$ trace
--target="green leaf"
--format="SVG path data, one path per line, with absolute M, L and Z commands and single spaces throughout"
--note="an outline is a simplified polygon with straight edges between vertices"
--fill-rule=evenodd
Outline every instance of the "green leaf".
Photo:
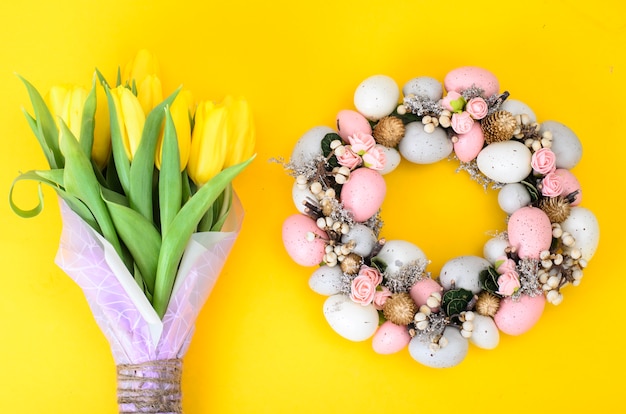
M 223 195 L 219 210 L 216 209 L 217 213 L 215 217 L 214 223 L 211 228 L 211 231 L 221 231 L 222 228 L 231 210 L 233 198 L 233 193 L 232 184 L 229 184 L 225 189 L 222 194 Z
M 171 223 L 181 207 L 182 197 L 182 179 L 180 171 L 180 158 L 176 131 L 170 111 L 166 109 L 166 117 L 162 148 L 161 165 L 159 176 L 159 203 L 161 230 L 163 235 L 167 232 Z
M 152 197 L 154 162 L 157 144 L 158 139 L 165 114 L 165 107 L 170 105 L 181 89 L 180 87 L 151 111 L 148 115 L 145 122 L 140 142 L 130 167 L 130 183 L 128 195 L 131 207 L 140 213 L 147 219 L 152 222 L 153 218 Z
M 203 215 L 205 214 L 209 207 L 232 180 L 247 166 L 251 163 L 255 156 L 248 160 L 225 169 L 200 188 L 196 193 L 181 209 L 172 222 L 169 231 L 163 235 L 163 239 L 157 272 L 154 295 L 153 305 L 158 315 L 162 318 L 167 308 L 179 264 L 184 252 L 185 248 Z
M 460 96 L 459 98 L 450 101 L 450 105 L 455 113 L 462 113 L 466 105 L 466 101 L 464 97 Z
M 387 263 L 383 260 L 377 257 L 373 257 L 371 260 L 371 264 L 381 273 L 383 273 L 385 272 L 387 267 Z
M 328 158 L 332 152 L 331 143 L 336 140 L 343 142 L 341 137 L 335 133 L 329 133 L 324 136 L 321 142 L 321 146 L 324 156 Z M 328 159 L 329 164 L 332 168 L 339 167 L 340 165 L 335 154 Z
M 531 202 L 534 202 L 538 200 L 540 196 L 539 189 L 538 191 L 537 187 L 530 182 L 525 180 L 521 182 L 529 193 L 531 197 Z
M 88 95 L 83 108 L 83 112 L 81 120 L 81 129 L 79 142 L 87 157 L 91 158 L 92 149 L 94 140 L 95 119 L 96 105 L 96 87 L 95 76 L 92 82 L 92 87 Z
M 497 281 L 500 275 L 495 268 L 490 266 L 479 274 L 479 278 L 481 285 L 482 289 L 493 294 L 498 294 L 496 293 L 499 289 Z
M 110 89 L 106 83 L 103 83 L 104 86 L 108 104 L 110 120 L 110 128 L 112 152 L 117 177 L 125 194 L 129 194 L 130 180 L 130 162 L 125 150 L 121 132 L 121 126 L 117 114 L 114 101 Z
M 446 291 L 443 296 L 442 301 L 442 307 L 446 314 L 450 317 L 457 315 L 466 310 L 468 305 L 473 297 L 473 293 L 471 291 L 459 288 Z

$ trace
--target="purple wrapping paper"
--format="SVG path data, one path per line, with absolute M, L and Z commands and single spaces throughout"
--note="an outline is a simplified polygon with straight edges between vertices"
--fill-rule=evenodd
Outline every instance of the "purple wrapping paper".
M 211 292 L 239 232 L 243 216 L 243 208 L 235 195 L 231 212 L 221 232 L 194 233 L 186 247 L 166 313 L 161 321 L 149 302 L 110 244 L 87 224 L 62 201 L 61 208 L 63 227 L 55 263 L 81 287 L 97 323 L 109 342 L 116 364 L 135 364 L 161 359 L 182 358 L 186 352 L 192 337 L 196 318 Z

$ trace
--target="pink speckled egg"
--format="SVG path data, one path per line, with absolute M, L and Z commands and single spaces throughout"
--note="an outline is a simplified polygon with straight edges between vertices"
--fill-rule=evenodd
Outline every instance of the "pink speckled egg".
M 322 261 L 324 255 L 325 243 L 322 239 L 327 239 L 327 234 L 317 226 L 314 220 L 307 216 L 300 214 L 295 214 L 290 216 L 284 221 L 282 229 L 282 237 L 285 248 L 290 257 L 298 264 L 304 266 L 312 266 L 319 265 Z M 315 238 L 312 242 L 306 239 L 307 232 L 312 232 L 322 238 Z
M 526 295 L 522 295 L 518 300 L 514 300 L 509 296 L 500 301 L 500 306 L 494 317 L 495 324 L 501 332 L 510 335 L 519 335 L 528 331 L 539 321 L 545 307 L 545 297 L 541 294 L 533 297 Z
M 435 292 L 442 292 L 443 288 L 438 282 L 430 278 L 423 278 L 412 286 L 409 293 L 411 297 L 418 307 L 424 305 L 431 294 Z M 434 309 L 432 310 L 436 311 L 439 309 Z
M 474 122 L 470 131 L 464 134 L 457 134 L 458 141 L 454 143 L 454 151 L 458 159 L 462 162 L 470 162 L 479 154 L 484 144 L 484 135 L 480 123 Z
M 517 249 L 518 255 L 522 258 L 531 258 L 538 259 L 541 251 L 549 249 L 552 239 L 552 228 L 550 220 L 546 214 L 541 209 L 529 206 L 518 209 L 510 216 L 508 223 L 508 232 L 509 244 Z
M 409 344 L 411 337 L 406 326 L 397 325 L 389 321 L 385 321 L 377 330 L 372 340 L 372 345 L 375 352 L 379 354 L 390 354 L 395 353 L 405 348 Z
M 582 192 L 580 184 L 577 178 L 569 170 L 565 169 L 556 169 L 555 173 L 561 177 L 562 187 L 563 185 L 563 191 L 562 195 L 565 196 L 575 191 L 579 191 L 578 192 L 574 200 L 571 204 L 572 206 L 576 206 L 580 204 L 582 200 Z
M 479 87 L 484 90 L 484 95 L 488 97 L 495 94 L 499 93 L 499 84 L 498 80 L 494 74 L 487 70 L 479 67 L 465 66 L 450 71 L 444 78 L 444 87 L 448 92 L 453 91 L 460 92 L 473 86 Z
M 368 120 L 360 113 L 352 110 L 343 110 L 338 113 L 336 120 L 338 133 L 345 142 L 348 142 L 348 136 L 352 135 L 356 132 L 361 132 L 370 135 L 372 134 L 372 129 Z
M 367 168 L 358 168 L 351 173 L 349 179 L 342 187 L 340 198 L 345 208 L 352 213 L 355 221 L 360 222 L 364 222 L 374 215 L 380 208 L 384 200 L 386 193 L 386 184 L 384 179 L 381 174 L 374 170 Z

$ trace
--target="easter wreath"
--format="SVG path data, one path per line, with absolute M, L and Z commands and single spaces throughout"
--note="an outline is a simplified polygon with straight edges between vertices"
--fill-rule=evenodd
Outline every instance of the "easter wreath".
M 327 297 L 322 310 L 331 328 L 343 337 L 356 342 L 371 338 L 375 353 L 388 354 L 407 348 L 412 358 L 426 366 L 440 368 L 456 366 L 466 357 L 470 343 L 485 350 L 497 347 L 501 333 L 517 336 L 529 330 L 541 318 L 546 302 L 557 305 L 563 300 L 562 287 L 580 284 L 583 271 L 598 247 L 599 225 L 592 211 L 580 206 L 581 186 L 570 170 L 582 159 L 581 140 L 567 126 L 555 121 L 538 122 L 532 110 L 525 103 L 509 98 L 509 92 L 501 93 L 498 79 L 486 69 L 468 66 L 451 70 L 442 82 L 430 77 L 417 77 L 407 82 L 401 90 L 393 79 L 384 75 L 371 76 L 358 85 L 354 95 L 355 109 L 338 112 L 336 130 L 322 125 L 308 130 L 296 143 L 289 162 L 282 162 L 287 172 L 295 178 L 292 197 L 299 212 L 288 217 L 281 228 L 284 247 L 291 258 L 301 266 L 318 266 L 308 282 L 312 290 Z M 380 211 L 386 192 L 384 175 L 394 170 L 403 158 L 415 164 L 428 164 L 455 157 L 463 170 L 486 189 L 498 189 L 498 203 L 507 216 L 507 229 L 495 234 L 483 247 L 483 257 L 467 255 L 454 258 L 445 263 L 437 278 L 426 271 L 429 260 L 419 247 L 408 241 L 379 239 L 382 226 Z

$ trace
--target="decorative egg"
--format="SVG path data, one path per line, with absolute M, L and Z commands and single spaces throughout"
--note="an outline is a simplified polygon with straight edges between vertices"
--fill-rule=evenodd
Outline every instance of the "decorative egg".
M 582 191 L 581 186 L 578 180 L 575 175 L 566 169 L 559 168 L 554 172 L 561 177 L 561 182 L 563 187 L 563 191 L 562 195 L 565 196 L 570 194 L 578 190 L 578 192 L 574 200 L 570 205 L 572 206 L 576 206 L 580 204 L 582 200 Z
M 439 281 L 446 291 L 452 288 L 460 288 L 468 290 L 475 294 L 481 292 L 480 273 L 492 265 L 491 263 L 482 257 L 468 255 L 454 258 L 446 262 L 441 269 L 439 277 Z
M 569 232 L 575 239 L 575 247 L 581 250 L 582 256 L 587 261 L 591 260 L 597 249 L 599 242 L 600 232 L 598 220 L 594 214 L 589 209 L 579 206 L 571 208 L 570 214 L 566 220 L 561 223 L 561 228 L 565 231 Z
M 457 134 L 458 141 L 453 144 L 454 151 L 458 159 L 462 162 L 470 162 L 477 156 L 483 147 L 484 143 L 484 137 L 482 129 L 479 123 L 475 122 L 469 132 L 462 134 Z
M 341 242 L 346 243 L 354 240 L 355 245 L 352 252 L 363 257 L 369 256 L 373 249 L 377 244 L 377 237 L 372 229 L 362 224 L 354 224 L 347 234 L 342 235 Z
M 458 329 L 451 327 L 446 327 L 443 332 L 443 336 L 447 341 L 446 345 L 437 349 L 430 343 L 426 341 L 422 341 L 418 335 L 411 339 L 408 349 L 412 358 L 423 365 L 433 368 L 449 368 L 457 365 L 461 363 L 467 355 L 469 348 L 469 343 L 467 339 L 463 338 Z
M 400 94 L 398 86 L 393 78 L 385 75 L 374 75 L 361 82 L 357 88 L 354 95 L 354 104 L 357 111 L 370 120 L 375 121 L 380 119 L 390 114 L 397 108 L 399 100 Z
M 509 218 L 507 231 L 508 231 L 509 244 L 517 249 L 516 252 L 522 258 L 531 258 L 538 259 L 541 251 L 548 250 L 550 247 L 552 239 L 552 228 L 550 220 L 546 214 L 541 209 L 529 206 L 521 208 L 514 212 Z
M 385 198 L 386 192 L 386 184 L 384 178 L 377 171 L 367 168 L 359 168 L 351 172 L 349 179 L 343 186 L 341 190 L 340 198 L 345 208 L 352 213 L 355 221 L 360 222 L 366 221 L 378 212 Z
M 321 142 L 325 135 L 329 133 L 335 133 L 334 130 L 326 126 L 318 126 L 312 128 L 302 135 L 295 145 L 291 155 L 291 161 L 299 165 L 303 165 L 311 161 L 323 153 L 321 146 Z
M 348 143 L 348 137 L 352 135 L 356 132 L 361 132 L 370 135 L 372 134 L 372 129 L 369 122 L 361 113 L 351 110 L 342 110 L 337 114 L 336 120 L 338 133 L 345 142 Z
M 399 165 L 401 161 L 401 156 L 398 150 L 394 148 L 392 148 L 377 144 L 377 146 L 384 152 L 385 156 L 385 164 L 384 169 L 379 172 L 384 175 L 389 173 L 395 170 Z
M 323 265 L 315 270 L 309 279 L 309 287 L 315 292 L 321 295 L 328 296 L 334 295 L 340 293 L 341 290 L 343 273 L 339 266 L 329 266 Z
M 582 157 L 582 145 L 576 134 L 568 127 L 557 121 L 544 121 L 541 125 L 540 132 L 550 131 L 552 134 L 552 142 L 551 149 L 554 153 L 556 157 L 556 167 L 559 168 L 571 169 L 576 166 Z
M 372 345 L 375 352 L 379 354 L 390 354 L 398 352 L 403 349 L 409 344 L 411 337 L 406 326 L 397 325 L 389 321 L 385 321 L 377 330 L 372 340 Z
M 519 182 L 526 178 L 530 173 L 532 169 L 530 164 L 532 155 L 530 149 L 520 142 L 509 140 L 510 141 L 497 142 L 490 144 L 480 151 L 476 159 L 478 168 L 484 175 L 493 180 L 500 183 L 512 183 Z
M 499 337 L 500 337 L 498 328 L 494 320 L 490 316 L 482 315 L 475 313 L 473 321 L 473 328 L 472 335 L 469 339 L 470 342 L 482 349 L 492 349 L 496 348 L 499 342 Z
M 346 339 L 357 342 L 366 340 L 372 336 L 377 331 L 379 319 L 378 313 L 372 304 L 364 306 L 354 302 L 347 296 L 342 294 L 337 294 L 327 298 L 323 307 L 323 312 L 326 319 L 332 329 L 341 336 Z
M 534 112 L 529 106 L 522 102 L 518 100 L 509 98 L 502 103 L 499 110 L 504 110 L 514 115 L 520 115 L 524 114 L 528 115 L 530 124 L 531 123 L 537 122 L 537 118 Z
M 436 127 L 434 131 L 430 133 L 424 131 L 424 125 L 420 122 L 411 122 L 405 126 L 405 134 L 398 146 L 399 151 L 404 158 L 412 163 L 421 164 L 430 164 L 447 158 L 451 153 L 453 149 L 452 141 L 448 137 L 446 131 L 440 127 Z
M 460 67 L 449 72 L 444 79 L 444 87 L 448 92 L 453 91 L 460 93 L 464 90 L 474 86 L 483 89 L 484 93 L 486 97 L 499 93 L 499 83 L 497 78 L 494 74 L 487 70 L 482 68 L 470 66 L 463 67 Z
M 295 214 L 288 217 L 285 221 L 282 228 L 282 237 L 285 248 L 290 257 L 298 264 L 304 266 L 312 266 L 319 265 L 322 261 L 325 251 L 325 240 L 327 236 L 310 217 L 300 214 Z M 307 233 L 312 232 L 318 236 L 312 241 L 307 240 Z
M 403 266 L 407 265 L 414 261 L 419 260 L 427 261 L 426 255 L 424 253 L 419 247 L 407 241 L 401 240 L 389 240 L 383 245 L 381 249 L 375 257 L 375 260 L 383 263 L 386 267 L 386 274 L 391 277 L 397 274 Z
M 538 322 L 542 315 L 545 305 L 545 297 L 541 294 L 533 297 L 527 295 L 523 295 L 517 300 L 507 297 L 501 300 L 499 308 L 494 317 L 494 321 L 499 330 L 504 333 L 510 335 L 519 335 L 528 331 Z
M 441 293 L 443 291 L 443 287 L 436 281 L 430 278 L 422 278 L 414 284 L 411 288 L 409 292 L 412 299 L 418 307 L 425 305 L 427 300 L 432 293 L 439 292 Z M 435 312 L 439 309 L 434 309 Z
M 519 183 L 510 183 L 505 185 L 499 190 L 498 197 L 498 202 L 501 209 L 509 215 L 521 208 L 529 205 L 531 201 L 531 197 L 529 192 L 523 184 Z
M 497 237 L 493 237 L 486 242 L 483 248 L 483 255 L 491 264 L 495 264 L 496 260 L 501 257 L 505 255 L 505 250 L 508 246 L 508 240 L 501 238 Z
M 317 205 L 317 199 L 311 192 L 308 186 L 305 188 L 299 188 L 295 181 L 292 190 L 292 198 L 296 207 L 300 213 L 306 214 L 306 208 L 303 202 L 307 201 L 314 205 Z
M 443 95 L 443 87 L 440 81 L 434 78 L 426 76 L 420 76 L 422 77 L 417 77 L 410 80 L 403 86 L 402 92 L 405 97 L 412 94 L 416 96 L 428 98 L 429 100 L 436 101 L 440 100 Z

